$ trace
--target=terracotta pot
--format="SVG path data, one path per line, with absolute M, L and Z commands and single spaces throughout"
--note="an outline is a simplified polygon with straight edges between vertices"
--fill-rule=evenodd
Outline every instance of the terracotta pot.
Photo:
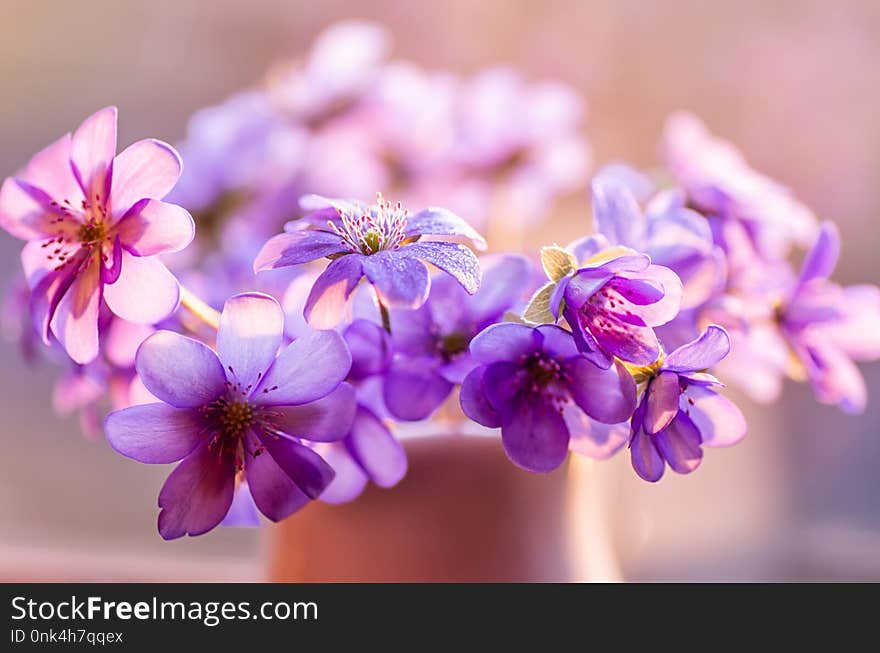
M 440 436 L 408 439 L 409 472 L 404 480 L 392 490 L 370 486 L 358 500 L 346 505 L 313 504 L 294 517 L 269 528 L 269 577 L 276 581 L 427 581 L 562 581 L 616 578 L 616 572 L 608 562 L 606 534 L 595 528 L 595 547 L 585 546 L 584 527 L 595 512 L 581 502 L 579 463 L 574 462 L 546 475 L 531 474 L 515 467 L 505 456 L 498 437 Z

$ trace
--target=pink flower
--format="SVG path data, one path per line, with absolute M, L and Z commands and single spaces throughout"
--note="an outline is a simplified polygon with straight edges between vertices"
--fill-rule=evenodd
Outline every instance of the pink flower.
M 31 292 L 31 315 L 46 343 L 53 334 L 76 363 L 85 364 L 95 359 L 99 353 L 98 315 L 102 302 L 117 316 L 135 323 L 154 324 L 175 311 L 179 298 L 178 282 L 156 255 L 184 249 L 194 237 L 194 223 L 189 213 L 179 206 L 159 201 L 171 191 L 180 176 L 182 164 L 176 151 L 165 143 L 151 139 L 138 141 L 116 156 L 117 108 L 108 106 L 86 119 L 73 135 L 67 134 L 34 156 L 22 172 L 5 180 L 0 191 L 0 225 L 13 236 L 28 241 L 22 252 L 22 262 Z

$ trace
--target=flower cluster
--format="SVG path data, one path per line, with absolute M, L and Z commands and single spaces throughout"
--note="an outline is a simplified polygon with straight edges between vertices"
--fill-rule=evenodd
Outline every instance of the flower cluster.
M 531 472 L 546 473 L 562 465 L 570 453 L 603 460 L 626 448 L 636 475 L 649 482 L 698 469 L 706 448 L 733 446 L 746 435 L 746 421 L 719 379 L 732 380 L 758 400 L 775 400 L 785 376 L 810 381 L 819 400 L 854 413 L 864 409 L 868 391 L 855 362 L 880 358 L 880 289 L 872 285 L 841 287 L 830 280 L 841 249 L 835 225 L 820 222 L 785 188 L 749 167 L 743 156 L 690 115 L 673 115 L 663 134 L 665 174 L 653 177 L 621 163 L 606 165 L 591 179 L 592 225 L 584 219 L 583 237 L 566 246 L 546 245 L 535 260 L 519 252 L 480 254 L 489 246 L 476 227 L 519 231 L 551 214 L 556 198 L 587 185 L 588 148 L 580 133 L 584 106 L 571 90 L 558 83 L 528 84 L 510 69 L 494 69 L 466 79 L 388 60 L 389 35 L 370 23 L 343 23 L 323 33 L 303 62 L 276 67 L 259 87 L 195 114 L 182 148 L 187 174 L 174 147 L 144 139 L 116 154 L 116 109 L 105 108 L 39 153 L 0 187 L 0 227 L 23 242 L 22 271 L 3 302 L 2 324 L 32 360 L 41 351 L 64 366 L 52 399 L 59 413 L 78 412 L 85 432 L 104 432 L 113 449 L 142 463 L 176 465 L 159 493 L 158 532 L 167 539 L 204 533 L 219 525 L 251 525 L 286 518 L 315 499 L 335 503 L 354 500 L 369 483 L 391 488 L 408 472 L 403 423 L 430 420 L 428 428 L 497 430 L 510 461 Z M 799 272 L 788 261 L 798 247 L 808 248 Z M 396 197 L 365 201 L 380 187 Z

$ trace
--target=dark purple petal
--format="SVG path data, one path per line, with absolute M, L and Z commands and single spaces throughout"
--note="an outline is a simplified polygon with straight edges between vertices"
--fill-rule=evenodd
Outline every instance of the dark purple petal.
M 518 466 L 528 471 L 537 472 L 549 472 L 560 466 L 565 460 L 568 453 L 569 433 L 565 421 L 553 404 L 540 398 L 532 397 L 509 405 L 501 414 L 502 442 L 508 457 Z
M 346 443 L 349 451 L 362 468 L 366 471 L 372 481 L 381 487 L 393 487 L 405 476 L 407 469 L 407 457 L 404 448 L 393 436 L 384 423 L 365 407 L 359 405 L 350 436 Z
M 405 232 L 407 238 L 425 235 L 457 236 L 465 238 L 473 242 L 478 249 L 486 249 L 486 240 L 463 219 L 445 208 L 429 207 L 408 217 Z
M 676 472 L 682 474 L 692 473 L 700 464 L 703 456 L 701 445 L 700 433 L 697 428 L 687 415 L 683 413 L 679 413 L 666 429 L 662 430 L 654 436 L 656 445 L 661 454 L 671 468 Z
M 673 372 L 664 371 L 649 381 L 644 400 L 646 407 L 643 427 L 646 433 L 652 435 L 667 427 L 678 411 L 679 399 L 681 391 L 678 375 Z
M 469 373 L 462 383 L 460 393 L 460 402 L 463 412 L 472 420 L 484 426 L 491 428 L 501 427 L 501 417 L 489 402 L 484 387 L 484 377 L 487 367 L 481 366 Z
M 138 350 L 135 365 L 142 382 L 151 393 L 161 400 L 178 408 L 198 408 L 226 393 L 226 378 L 221 364 L 215 353 L 203 343 L 170 331 L 163 330 L 156 333 L 145 340 Z
M 567 385 L 572 399 L 588 416 L 600 422 L 611 424 L 623 422 L 631 416 L 635 408 L 636 396 L 636 386 L 630 373 L 619 362 L 604 370 L 585 358 L 579 356 L 567 360 L 564 368 L 567 379 Z
M 612 288 L 629 301 L 639 306 L 656 303 L 662 299 L 664 295 L 664 290 L 659 284 L 648 279 L 632 279 L 621 277 L 616 277 L 608 282 L 608 287 Z
M 314 331 L 297 339 L 280 353 L 272 366 L 252 395 L 253 402 L 263 405 L 299 405 L 314 401 L 330 393 L 344 380 L 351 366 L 351 356 L 341 336 L 334 331 Z
M 338 235 L 330 232 L 313 229 L 300 229 L 295 231 L 282 233 L 271 238 L 264 245 L 254 261 L 254 271 L 257 272 L 289 266 L 297 265 L 343 252 L 349 253 L 350 249 Z
M 349 375 L 352 380 L 359 380 L 384 372 L 390 363 L 392 351 L 391 344 L 388 333 L 379 325 L 364 319 L 357 319 L 345 329 L 344 339 L 351 353 L 352 363 Z M 396 330 L 392 327 L 392 332 L 397 336 Z
M 179 464 L 172 472 L 161 489 L 158 502 L 161 511 L 158 518 L 158 529 L 163 538 L 167 540 L 187 535 L 196 536 L 211 530 L 219 524 L 227 514 L 233 499 L 235 470 L 234 455 L 225 451 L 218 451 L 206 444 L 199 447 Z
M 438 366 L 437 370 L 438 374 L 451 383 L 456 384 L 460 384 L 471 371 L 478 364 L 468 352 L 463 352 L 453 357 L 450 361 Z
M 376 290 L 381 302 L 388 308 L 413 309 L 423 306 L 428 296 L 430 281 L 427 269 L 421 261 L 403 254 L 404 248 L 392 251 L 381 251 L 369 256 L 361 257 L 364 274 Z
M 676 349 L 668 355 L 664 364 L 664 369 L 680 372 L 696 372 L 710 368 L 726 357 L 730 350 L 730 338 L 724 329 L 715 325 L 710 325 L 698 338 Z
M 470 351 L 476 361 L 486 364 L 498 361 L 515 360 L 524 355 L 537 350 L 539 342 L 536 338 L 534 329 L 526 325 L 511 323 L 501 323 L 490 326 L 473 338 L 470 344 Z
M 238 383 L 242 391 L 246 392 L 256 385 L 275 360 L 282 338 L 284 323 L 283 311 L 277 301 L 270 296 L 260 293 L 244 293 L 229 298 L 224 304 L 217 336 L 217 353 L 224 367 L 229 380 Z
M 343 317 L 348 300 L 363 275 L 362 256 L 354 254 L 340 257 L 332 262 L 316 280 L 306 301 L 303 314 L 310 326 L 319 329 L 328 329 L 336 327 Z
M 556 325 L 540 325 L 534 329 L 541 336 L 541 349 L 547 354 L 554 358 L 563 359 L 578 356 L 579 354 L 576 344 L 570 332 Z
M 114 284 L 118 279 L 122 270 L 122 256 L 123 252 L 120 237 L 117 233 L 114 241 L 109 266 L 105 263 L 101 268 L 101 281 L 105 284 Z
M 412 356 L 419 355 L 427 355 L 436 351 L 438 337 L 434 320 L 432 308 L 437 287 L 444 285 L 435 283 L 436 278 L 431 282 L 430 300 L 416 310 L 390 310 L 391 331 L 394 351 Z M 452 281 L 447 287 L 454 284 L 456 290 L 461 293 L 461 289 Z
M 256 505 L 265 516 L 275 522 L 282 520 L 308 504 L 310 500 L 297 485 L 291 477 L 284 471 L 270 454 L 265 451 L 256 456 L 252 453 L 261 450 L 261 443 L 253 433 L 248 433 L 245 437 L 245 470 L 249 489 Z
M 640 429 L 635 434 L 630 444 L 631 464 L 636 473 L 643 479 L 649 482 L 658 482 L 663 475 L 665 468 L 664 460 L 660 455 L 655 445 L 654 436 L 649 435 Z
M 258 440 L 265 446 L 265 451 L 256 456 L 270 455 L 281 469 L 292 479 L 303 493 L 311 499 L 317 499 L 333 478 L 334 472 L 318 453 L 306 446 L 287 437 L 256 431 Z M 258 449 L 246 455 L 253 455 Z
M 383 396 L 386 407 L 393 416 L 402 420 L 415 421 L 427 418 L 439 407 L 452 391 L 454 385 L 439 375 L 436 369 L 436 361 L 432 358 L 420 358 L 397 357 L 392 363 L 384 379 Z
M 816 242 L 806 255 L 802 267 L 799 283 L 803 284 L 815 279 L 826 279 L 834 272 L 840 252 L 840 238 L 838 229 L 834 223 L 827 221 L 822 223 Z
M 270 417 L 266 418 L 265 425 L 288 435 L 312 441 L 328 442 L 340 440 L 349 433 L 355 413 L 356 399 L 354 388 L 347 383 L 341 383 L 338 388 L 320 399 L 305 404 L 294 406 L 273 406 L 270 410 Z
M 731 446 L 738 443 L 747 433 L 747 424 L 744 416 L 738 407 L 731 401 L 708 387 L 689 385 L 682 397 L 680 403 L 681 410 L 687 414 L 698 430 L 703 444 L 710 447 L 720 447 Z
M 599 314 L 590 312 L 583 320 L 579 326 L 587 328 L 598 344 L 604 351 L 625 361 L 639 365 L 650 365 L 657 359 L 660 353 L 660 345 L 655 333 L 651 327 L 633 325 Z
M 144 463 L 170 463 L 178 461 L 190 454 L 201 441 L 204 422 L 201 416 L 195 411 L 177 409 L 162 403 L 144 404 L 109 413 L 105 421 L 105 431 L 109 442 L 114 449 L 121 454 Z
M 433 242 L 418 242 L 402 246 L 396 253 L 401 256 L 419 260 L 429 263 L 455 278 L 464 289 L 471 295 L 475 294 L 480 286 L 480 272 L 479 261 L 473 252 L 465 246 L 457 243 Z
M 486 368 L 483 378 L 483 388 L 490 406 L 501 414 L 510 405 L 519 401 L 519 395 L 521 388 L 524 384 L 521 377 L 523 373 L 518 362 L 503 361 L 490 364 Z
M 44 275 L 32 288 L 29 301 L 29 308 L 35 328 L 46 345 L 50 344 L 50 325 L 60 302 L 76 279 L 76 267 L 68 266 L 70 268 L 57 272 L 52 271 Z M 24 246 L 27 252 L 28 246 Z
M 594 275 L 592 270 L 581 270 L 574 275 L 567 283 L 564 288 L 564 298 L 566 303 L 566 307 L 572 310 L 579 310 L 589 299 L 612 279 L 612 275 L 608 275 L 604 274 Z

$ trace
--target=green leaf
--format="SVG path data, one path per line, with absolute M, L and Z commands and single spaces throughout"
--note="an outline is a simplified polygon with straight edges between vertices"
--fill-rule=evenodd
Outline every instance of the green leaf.
M 567 249 L 554 245 L 552 246 L 546 246 L 541 249 L 541 260 L 542 266 L 547 276 L 551 281 L 558 282 L 566 276 L 576 271 L 578 264 L 574 256 Z
M 535 293 L 529 302 L 523 314 L 523 319 L 528 322 L 534 324 L 556 323 L 556 319 L 550 310 L 550 301 L 557 284 L 554 282 L 549 282 Z

